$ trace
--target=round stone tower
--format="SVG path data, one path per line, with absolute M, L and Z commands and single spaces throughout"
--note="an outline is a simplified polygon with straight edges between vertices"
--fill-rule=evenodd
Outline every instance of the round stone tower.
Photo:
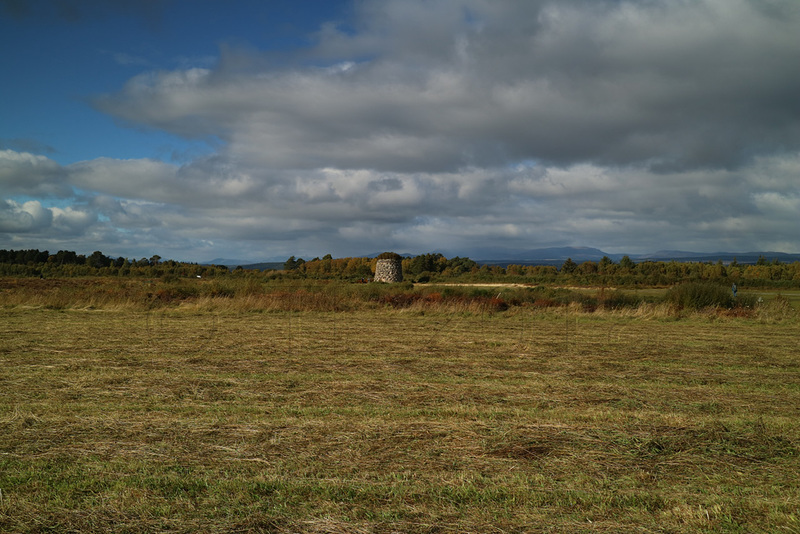
M 375 272 L 374 281 L 379 282 L 395 283 L 403 281 L 402 266 L 402 257 L 398 254 L 390 252 L 386 252 L 378 255 Z

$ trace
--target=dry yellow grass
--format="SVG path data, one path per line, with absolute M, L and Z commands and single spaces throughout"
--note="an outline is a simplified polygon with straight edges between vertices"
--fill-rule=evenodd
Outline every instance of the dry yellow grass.
M 734 318 L 710 314 L 680 318 L 648 309 L 587 315 L 576 308 L 541 311 L 519 307 L 497 314 L 458 308 L 437 312 L 418 305 L 402 309 L 379 306 L 343 311 L 290 311 L 257 293 L 248 297 L 222 298 L 151 310 L 0 307 L 0 532 L 797 532 L 800 528 L 800 429 L 800 363 L 796 355 L 798 325 L 793 318 Z

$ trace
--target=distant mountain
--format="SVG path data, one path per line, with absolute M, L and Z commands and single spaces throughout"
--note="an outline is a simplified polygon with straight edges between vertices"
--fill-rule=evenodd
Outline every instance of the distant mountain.
M 492 250 L 488 249 L 480 251 L 480 258 L 477 262 L 482 264 L 499 265 L 516 263 L 521 264 L 535 264 L 560 265 L 569 258 L 577 263 L 588 261 L 598 261 L 605 257 L 617 262 L 623 255 L 607 253 L 599 249 L 588 247 L 548 247 L 539 249 L 521 250 Z
M 562 265 L 568 258 L 577 263 L 588 261 L 600 261 L 604 256 L 617 263 L 625 255 L 608 253 L 596 248 L 588 247 L 573 247 L 551 247 L 522 250 L 495 248 L 473 249 L 467 254 L 443 250 L 431 253 L 440 253 L 447 258 L 459 257 L 468 257 L 481 264 L 506 266 L 511 264 L 528 265 Z M 653 261 L 704 262 L 716 262 L 731 263 L 734 259 L 741 264 L 755 264 L 762 256 L 769 262 L 776 260 L 785 263 L 800 261 L 800 254 L 792 254 L 780 252 L 723 252 L 705 253 L 676 250 L 662 250 L 653 253 L 628 255 L 634 262 Z M 240 266 L 246 269 L 270 270 L 283 268 L 284 261 L 269 261 L 255 262 L 248 260 L 217 258 L 204 264 L 224 265 L 232 269 Z M 404 253 L 400 256 L 408 258 L 416 256 L 416 254 Z M 374 253 L 363 257 L 374 258 L 380 253 Z
M 404 258 L 412 258 L 418 255 L 415 254 L 405 253 L 399 253 L 400 256 Z M 379 252 L 381 253 L 374 253 L 363 256 L 366 258 L 375 258 L 384 252 Z
M 242 267 L 243 269 L 252 270 L 283 270 L 285 262 L 262 262 L 260 263 L 242 264 L 236 265 Z
M 762 257 L 769 262 L 776 260 L 785 263 L 800 261 L 800 254 L 794 254 L 779 252 L 723 252 L 703 253 L 684 251 L 666 250 L 648 254 L 637 255 L 630 258 L 636 261 L 693 261 L 712 262 L 721 261 L 724 263 L 729 263 L 735 260 L 739 263 L 746 264 L 754 264 Z
M 474 260 L 481 264 L 498 265 L 505 266 L 510 264 L 533 265 L 561 265 L 568 257 L 578 264 L 585 261 L 599 261 L 605 256 L 617 263 L 624 255 L 607 253 L 599 249 L 588 247 L 551 247 L 531 250 L 482 250 L 480 256 L 474 256 L 486 259 Z M 785 263 L 800 261 L 800 254 L 793 254 L 778 252 L 724 252 L 704 253 L 675 250 L 663 250 L 654 253 L 644 254 L 630 254 L 629 256 L 634 262 L 653 261 L 706 262 L 718 262 L 729 263 L 735 260 L 741 264 L 755 264 L 762 256 L 769 262 L 776 260 Z
M 235 268 L 237 266 L 243 266 L 248 264 L 252 264 L 257 263 L 253 260 L 246 260 L 223 258 L 217 258 L 200 264 L 205 265 L 223 265 L 231 268 Z
M 547 248 L 529 250 L 522 253 L 518 256 L 520 259 L 531 260 L 565 260 L 570 258 L 574 261 L 598 261 L 605 257 L 612 259 L 623 257 L 607 253 L 599 249 L 588 247 L 551 247 Z

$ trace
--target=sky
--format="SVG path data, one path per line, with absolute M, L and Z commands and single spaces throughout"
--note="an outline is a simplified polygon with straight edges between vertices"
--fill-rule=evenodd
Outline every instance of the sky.
M 289 257 L 360 256 L 387 251 L 416 254 L 434 251 L 480 259 L 491 251 L 586 245 L 612 253 L 639 254 L 665 250 L 800 253 L 800 4 L 797 0 L 310 0 L 0 0 L 0 248 L 57 250 L 202 262 L 217 258 L 275 262 Z

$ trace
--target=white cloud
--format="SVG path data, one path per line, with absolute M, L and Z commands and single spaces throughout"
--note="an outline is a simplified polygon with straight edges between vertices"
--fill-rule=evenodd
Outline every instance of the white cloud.
M 301 68 L 273 71 L 227 70 L 225 59 L 215 68 L 152 73 L 133 78 L 120 93 L 97 100 L 99 108 L 124 119 L 191 137 L 217 134 L 227 141 L 229 151 L 249 163 L 281 168 L 369 168 L 383 171 L 428 172 L 498 164 L 509 159 L 536 159 L 561 165 L 588 162 L 607 164 L 658 164 L 675 168 L 740 165 L 751 157 L 754 145 L 767 153 L 780 147 L 800 147 L 800 125 L 795 115 L 780 112 L 795 105 L 800 79 L 795 71 L 797 10 L 786 10 L 786 19 L 777 19 L 744 0 L 681 3 L 560 1 L 531 3 L 474 1 L 417 3 L 393 1 L 359 3 L 360 31 L 353 35 L 327 26 L 320 34 L 317 56 L 343 58 L 327 69 Z M 235 54 L 237 64 L 248 61 L 248 53 Z M 256 57 L 249 57 L 256 70 L 261 66 Z M 364 55 L 369 59 L 359 62 L 349 59 Z
M 90 211 L 77 209 L 70 206 L 64 208 L 55 207 L 51 208 L 53 229 L 57 232 L 63 234 L 79 235 L 93 224 L 97 219 L 96 214 Z
M 177 200 L 185 197 L 186 193 L 176 179 L 176 166 L 153 160 L 117 160 L 109 158 L 99 158 L 94 160 L 80 162 L 70 165 L 65 169 L 69 174 L 71 183 L 80 188 L 119 197 L 164 201 Z
M 754 195 L 754 201 L 759 210 L 763 213 L 773 212 L 777 215 L 792 216 L 797 216 L 800 212 L 800 195 L 793 195 L 789 196 L 774 192 L 766 192 L 764 193 L 758 193 Z
M 10 150 L 0 150 L 0 190 L 8 195 L 17 194 L 52 196 L 64 196 L 72 193 L 64 184 L 60 166 L 54 161 L 44 156 Z
M 737 171 L 703 171 L 654 173 L 643 167 L 615 168 L 584 164 L 563 168 L 532 164 L 448 173 L 403 173 L 331 168 L 290 172 L 241 168 L 219 159 L 203 160 L 181 167 L 154 161 L 99 159 L 56 169 L 53 176 L 82 192 L 67 205 L 47 207 L 41 202 L 6 200 L 0 216 L 0 231 L 10 234 L 103 238 L 113 247 L 153 244 L 163 256 L 187 257 L 192 248 L 214 242 L 249 249 L 248 243 L 264 243 L 265 255 L 319 255 L 329 251 L 358 254 L 395 245 L 405 251 L 450 250 L 463 254 L 479 245 L 525 248 L 561 243 L 579 245 L 588 243 L 632 253 L 690 246 L 716 251 L 724 242 L 734 249 L 758 249 L 767 243 L 786 243 L 795 233 L 800 196 L 792 180 L 794 164 L 779 157 L 763 158 Z M 773 237 L 764 228 L 775 228 Z
M 388 249 L 388 243 L 412 252 L 457 247 L 467 250 L 478 242 L 526 248 L 549 244 L 590 245 L 634 253 L 663 248 L 758 249 L 765 243 L 795 243 L 800 164 L 800 74 L 796 62 L 800 11 L 794 1 L 700 0 L 689 2 L 550 0 L 432 0 L 365 0 L 354 4 L 355 16 L 346 31 L 331 22 L 319 30 L 316 44 L 297 61 L 270 62 L 258 53 L 224 46 L 217 64 L 140 74 L 115 93 L 96 99 L 96 108 L 128 123 L 195 139 L 218 138 L 217 153 L 180 165 L 145 159 L 121 160 L 101 157 L 62 167 L 45 157 L 0 150 L 0 180 L 6 200 L 4 228 L 59 227 L 59 231 L 100 235 L 114 243 L 152 243 L 197 258 L 211 244 L 230 243 L 231 251 L 260 247 L 257 256 L 363 253 Z M 49 208 L 51 223 L 23 207 L 20 195 L 68 197 L 77 190 L 72 207 Z
M 38 231 L 50 225 L 53 218 L 52 212 L 42 206 L 40 202 L 36 201 L 29 201 L 21 204 L 11 200 L 0 201 L 0 232 L 7 233 L 26 233 Z

